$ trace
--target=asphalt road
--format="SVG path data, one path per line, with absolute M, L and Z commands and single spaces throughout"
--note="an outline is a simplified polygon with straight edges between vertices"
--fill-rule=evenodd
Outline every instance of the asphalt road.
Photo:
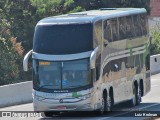
M 157 75 L 153 75 L 151 79 L 151 90 L 147 95 L 142 98 L 142 100 L 141 104 L 135 107 L 130 107 L 125 103 L 114 106 L 113 111 L 107 114 L 101 115 L 102 116 L 97 115 L 94 113 L 75 113 L 73 112 L 61 114 L 60 116 L 55 116 L 52 118 L 45 118 L 44 119 L 43 114 L 39 113 L 40 114 L 34 114 L 30 112 L 33 111 L 33 107 L 32 103 L 20 105 L 13 106 L 2 108 L 0 110 L 1 112 L 0 112 L 2 115 L 2 112 L 7 111 L 10 112 L 10 111 L 14 111 L 16 113 L 11 113 L 13 117 L 9 119 L 20 120 L 20 119 L 25 120 L 44 120 L 57 119 L 61 120 L 65 119 L 70 120 L 70 119 L 75 120 L 129 120 L 127 119 L 134 120 L 142 120 L 147 119 L 152 117 L 150 116 L 156 116 L 156 114 L 160 114 L 160 74 L 155 74 Z M 0 117 L 0 119 L 6 119 L 6 120 L 9 118 L 7 117 Z M 151 119 L 160 119 L 160 118 L 154 117 Z M 27 113 L 25 113 L 25 111 L 30 111 Z M 17 113 L 15 111 L 21 111 Z M 139 117 L 141 115 L 144 117 Z M 148 117 L 145 115 L 149 115 L 149 117 Z M 6 114 L 4 113 L 3 113 L 4 115 Z M 21 114 L 18 114 L 19 113 Z

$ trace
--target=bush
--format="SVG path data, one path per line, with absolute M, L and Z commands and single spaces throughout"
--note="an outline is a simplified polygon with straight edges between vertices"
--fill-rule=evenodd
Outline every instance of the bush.
M 160 54 L 160 32 L 156 30 L 152 30 L 151 35 L 152 33 L 151 47 L 151 51 L 150 49 L 151 55 Z

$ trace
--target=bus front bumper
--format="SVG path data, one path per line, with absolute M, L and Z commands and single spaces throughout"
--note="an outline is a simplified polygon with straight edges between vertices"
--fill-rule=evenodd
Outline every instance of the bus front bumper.
M 33 99 L 34 111 L 93 111 L 94 109 L 93 105 L 91 104 L 92 102 L 91 103 L 91 98 L 87 98 L 89 99 L 81 100 L 80 100 L 76 102 L 61 103 L 61 102 L 59 99 L 58 102 L 54 102 L 50 99 L 41 101 L 36 99 Z

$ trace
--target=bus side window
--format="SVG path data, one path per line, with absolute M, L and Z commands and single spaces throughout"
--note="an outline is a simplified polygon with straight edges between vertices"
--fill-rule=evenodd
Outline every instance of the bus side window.
M 119 23 L 119 39 L 121 40 L 122 39 L 126 39 L 126 32 L 125 21 L 125 17 L 120 17 L 119 19 L 118 17 Z
M 111 30 L 112 28 L 112 33 L 113 41 L 117 41 L 118 39 L 118 29 L 117 18 L 113 19 L 111 21 L 111 28 L 112 26 Z
M 103 24 L 103 36 L 104 34 L 103 38 L 104 36 L 104 41 L 112 42 L 112 38 L 111 29 L 111 21 L 109 20 L 105 20 Z
M 132 16 L 127 16 L 126 19 L 126 34 L 127 38 L 130 38 L 134 36 L 134 31 L 133 27 Z
M 94 25 L 94 40 L 95 44 L 94 42 L 94 48 L 98 46 L 96 45 L 101 45 L 102 43 L 102 20 L 97 21 Z
M 134 15 L 133 18 L 134 32 L 135 30 L 135 36 L 141 36 L 142 34 L 140 23 L 138 15 Z
M 140 21 L 140 23 L 142 31 L 142 35 L 147 35 L 147 23 L 146 25 L 147 21 L 147 18 L 145 14 L 138 15 L 141 17 L 139 17 Z

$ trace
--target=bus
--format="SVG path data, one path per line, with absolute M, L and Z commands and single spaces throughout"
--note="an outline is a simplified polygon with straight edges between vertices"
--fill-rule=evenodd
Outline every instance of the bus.
M 111 110 L 114 105 L 123 102 L 127 102 L 132 106 L 138 105 L 141 101 L 141 98 L 147 94 L 151 90 L 150 73 L 150 38 L 148 30 L 148 22 L 146 10 L 143 8 L 100 8 L 102 9 L 79 12 L 44 18 L 38 22 L 35 28 L 33 43 L 33 49 L 26 54 L 23 61 L 24 72 L 28 70 L 28 61 L 31 55 L 32 57 L 33 79 L 33 101 L 34 111 L 43 111 L 46 116 L 52 116 L 52 114 L 57 114 L 62 111 L 98 111 L 98 113 L 103 113 Z

